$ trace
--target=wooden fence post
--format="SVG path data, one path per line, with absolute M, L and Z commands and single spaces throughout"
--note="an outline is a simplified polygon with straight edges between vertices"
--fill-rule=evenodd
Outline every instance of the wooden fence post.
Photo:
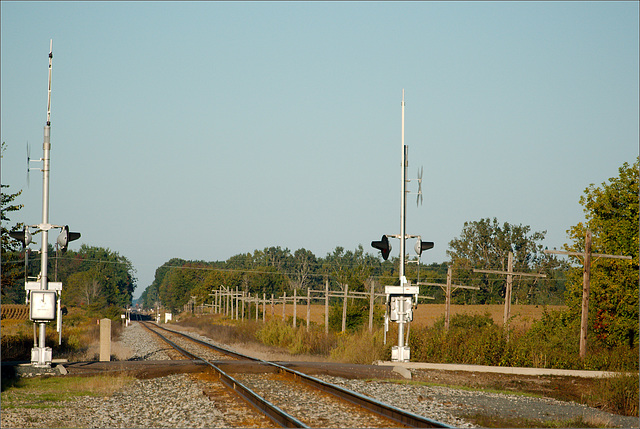
M 294 288 L 293 303 L 293 328 L 296 328 L 297 326 L 297 290 L 298 289 Z
M 347 305 L 348 285 L 347 283 L 344 287 L 343 309 L 342 320 L 342 332 L 344 333 L 346 330 L 346 323 Z
M 327 277 L 325 280 L 325 334 L 329 334 L 329 282 Z
M 311 302 L 310 297 L 310 288 L 307 288 L 307 312 L 306 325 L 306 329 L 307 333 L 309 331 L 310 317 L 310 306 Z
M 235 320 L 238 320 L 238 304 L 239 298 L 238 289 L 236 286 L 235 297 L 234 295 L 235 303 Z
M 369 320 L 369 332 L 372 332 L 373 328 L 373 319 L 374 299 L 375 285 L 373 280 L 369 280 L 370 288 L 370 299 Z
M 285 322 L 285 318 L 286 312 L 285 308 L 286 306 L 286 292 L 283 293 L 283 299 L 282 297 L 283 302 L 282 313 L 282 321 Z

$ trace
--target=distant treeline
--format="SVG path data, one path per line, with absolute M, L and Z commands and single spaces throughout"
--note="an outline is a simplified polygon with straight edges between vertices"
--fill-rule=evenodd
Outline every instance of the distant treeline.
M 386 261 L 365 251 L 361 244 L 353 251 L 338 247 L 324 257 L 318 257 L 308 250 L 299 249 L 292 253 L 288 248 L 273 247 L 233 256 L 226 261 L 189 261 L 175 258 L 170 260 L 157 269 L 153 283 L 145 290 L 138 302 L 147 308 L 160 305 L 173 310 L 180 309 L 194 296 L 197 304 L 211 302 L 210 292 L 221 285 L 253 294 L 281 296 L 285 292 L 290 296 L 295 288 L 301 293 L 306 293 L 306 288 L 323 289 L 327 280 L 331 290 L 343 290 L 346 284 L 353 291 L 365 291 L 373 284 L 379 287 L 399 284 L 398 270 L 399 258 L 391 258 Z M 563 304 L 563 270 L 554 270 L 559 267 L 566 267 L 551 257 L 540 255 L 535 259 L 530 252 L 523 252 L 524 261 L 517 267 L 528 270 L 545 268 L 550 278 L 544 282 L 524 281 L 516 284 L 516 296 L 520 303 Z M 504 291 L 497 283 L 504 285 L 504 279 L 475 274 L 466 267 L 464 272 L 456 272 L 455 282 L 462 278 L 469 284 L 480 286 L 481 290 L 454 294 L 453 302 L 459 304 L 503 303 Z M 449 262 L 420 265 L 415 258 L 412 262 L 407 264 L 405 275 L 413 284 L 419 282 L 435 282 L 445 285 Z M 436 286 L 421 286 L 421 293 L 436 297 L 434 302 L 444 302 L 444 291 Z M 517 233 L 529 231 L 526 227 Z

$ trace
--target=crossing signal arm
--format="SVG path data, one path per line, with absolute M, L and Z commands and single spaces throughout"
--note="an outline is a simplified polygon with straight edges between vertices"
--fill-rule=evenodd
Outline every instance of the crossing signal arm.
M 391 250 L 391 246 L 389 243 L 388 237 L 385 235 L 383 235 L 380 241 L 373 241 L 371 242 L 371 246 L 381 251 L 383 259 L 386 260 L 388 259 Z
M 23 230 L 24 231 L 13 231 L 9 232 L 9 235 L 13 238 L 21 242 L 22 244 L 23 249 L 30 244 L 32 240 L 32 236 L 28 229 L 29 228 L 25 226 Z

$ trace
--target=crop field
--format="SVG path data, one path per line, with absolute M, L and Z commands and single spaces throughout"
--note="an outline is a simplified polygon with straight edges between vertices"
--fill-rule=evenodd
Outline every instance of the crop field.
M 1 319 L 14 320 L 25 320 L 29 319 L 29 305 L 11 304 L 3 304 L 1 307 Z
M 549 311 L 566 309 L 566 306 L 512 305 L 510 313 L 511 319 L 511 326 L 517 329 L 528 329 L 534 321 L 540 319 L 545 308 Z M 451 316 L 458 314 L 465 314 L 472 315 L 489 313 L 495 324 L 502 326 L 504 313 L 504 305 L 451 305 Z M 414 311 L 413 326 L 428 326 L 433 325 L 435 321 L 445 315 L 445 304 L 419 304 Z M 323 304 L 312 304 L 310 310 L 310 322 L 324 325 L 325 309 Z M 296 305 L 296 315 L 298 319 L 306 320 L 307 310 L 306 301 Z M 273 318 L 282 317 L 282 304 L 273 306 Z M 286 304 L 285 313 L 287 318 L 293 316 L 293 304 Z M 266 318 L 271 319 L 271 308 L 267 302 Z

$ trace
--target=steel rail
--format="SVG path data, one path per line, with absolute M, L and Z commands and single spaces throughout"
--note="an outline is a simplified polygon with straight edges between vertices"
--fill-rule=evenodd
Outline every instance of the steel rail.
M 260 396 L 218 367 L 214 364 L 190 352 L 179 346 L 158 332 L 148 327 L 146 322 L 141 322 L 143 326 L 160 337 L 164 341 L 185 356 L 195 360 L 201 361 L 212 367 L 216 372 L 221 382 L 226 386 L 237 394 L 253 407 L 264 414 L 276 424 L 281 427 L 292 428 L 309 428 L 309 426 L 284 411 L 264 398 Z M 156 325 L 157 327 L 176 334 L 180 334 L 190 339 L 193 338 L 180 333 L 160 327 Z M 202 342 L 204 344 L 211 345 L 206 343 Z
M 308 385 L 366 409 L 373 413 L 409 427 L 420 428 L 452 428 L 452 426 L 409 412 L 358 393 L 327 382 L 295 370 L 276 363 L 245 355 L 239 353 L 228 349 L 205 342 L 178 331 L 171 330 L 155 324 L 159 328 L 177 334 L 197 343 L 215 350 L 248 360 L 255 361 L 270 366 L 275 367 L 281 372 L 291 376 L 296 380 L 300 381 Z

